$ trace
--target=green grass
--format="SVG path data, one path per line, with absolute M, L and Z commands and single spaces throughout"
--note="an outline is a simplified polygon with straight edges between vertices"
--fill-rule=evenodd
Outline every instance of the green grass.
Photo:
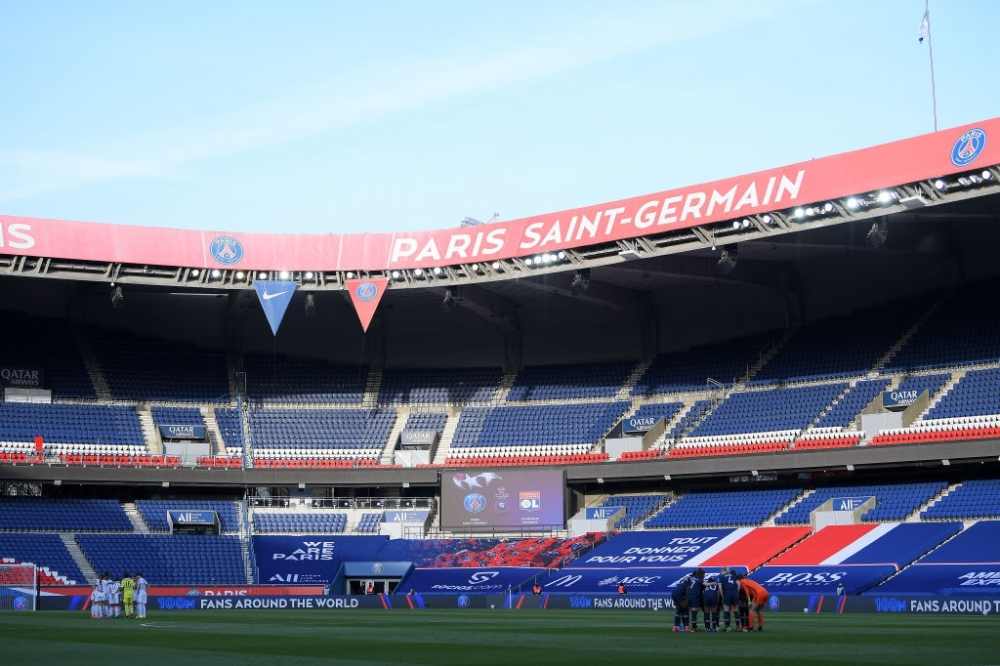
M 142 622 L 121 620 L 92 621 L 82 613 L 45 612 L 0 615 L 0 664 L 133 664 L 137 666 L 256 665 L 332 663 L 365 666 L 388 664 L 515 666 L 534 664 L 614 664 L 620 666 L 735 663 L 802 664 L 935 664 L 939 666 L 1000 664 L 1000 622 L 993 617 L 871 615 L 819 616 L 769 614 L 765 632 L 752 634 L 671 634 L 672 613 L 612 611 L 364 610 L 360 611 L 275 611 L 160 613 Z

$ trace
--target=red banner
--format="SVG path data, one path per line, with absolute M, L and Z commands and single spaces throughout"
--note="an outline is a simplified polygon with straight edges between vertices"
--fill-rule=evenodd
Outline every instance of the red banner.
M 1000 163 L 1000 117 L 965 126 L 742 176 L 575 209 L 475 227 L 412 233 L 282 235 L 179 230 L 0 216 L 0 254 L 185 267 L 305 271 L 350 270 L 374 271 L 399 268 L 426 268 L 531 255 L 669 231 L 865 193 L 900 184 L 945 176 Z
M 345 281 L 347 288 L 363 329 L 366 332 L 386 289 L 388 282 L 387 278 L 371 278 L 369 279 L 353 279 Z

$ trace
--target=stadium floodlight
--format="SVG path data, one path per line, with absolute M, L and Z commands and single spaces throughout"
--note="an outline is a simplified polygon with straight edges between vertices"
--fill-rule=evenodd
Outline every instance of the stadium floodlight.
M 768 225 L 772 224 L 773 220 L 772 216 L 768 214 L 764 214 L 761 219 L 767 225 Z
M 988 170 L 984 170 L 981 174 L 982 179 L 986 180 L 990 180 L 992 178 L 992 174 L 993 173 Z
M 496 271 L 497 271 L 501 270 L 502 266 L 501 262 L 497 261 L 492 263 L 492 269 Z
M 414 271 L 414 275 L 418 277 L 422 277 L 424 272 L 422 268 L 416 268 Z
M 310 271 L 307 271 L 304 275 L 305 279 L 310 280 L 314 279 L 314 272 Z
M 831 202 L 827 202 L 823 207 L 823 212 L 827 214 L 831 214 L 834 210 L 834 206 Z
M 282 280 L 288 280 L 290 276 L 290 275 L 289 271 L 285 270 L 279 272 L 279 278 Z
M 531 266 L 533 263 L 533 258 L 531 257 L 527 257 L 524 261 L 526 265 Z
M 734 220 L 732 224 L 734 230 L 739 230 L 741 226 L 741 224 L 739 220 Z
M 234 274 L 238 280 L 243 280 L 245 277 L 245 273 L 242 271 L 238 271 Z
M 807 216 L 811 217 L 817 214 L 817 212 L 818 212 L 816 208 L 810 206 L 806 208 L 806 212 L 805 210 Z
M 401 279 L 402 274 L 401 273 L 401 272 L 397 270 L 393 270 L 391 273 L 391 277 L 398 280 Z
M 480 272 L 480 266 L 478 263 L 474 263 L 471 265 L 471 269 L 476 272 Z
M 194 277 L 199 277 L 200 273 L 201 272 L 197 269 L 193 269 L 190 274 Z
M 564 251 L 559 251 L 557 255 L 558 260 L 562 261 L 567 259 L 568 254 Z
M 218 269 L 213 269 L 211 272 L 211 277 L 215 279 L 216 279 L 220 278 L 222 274 L 220 270 Z
M 883 190 L 878 193 L 877 198 L 878 203 L 885 205 L 890 203 L 895 197 L 894 193 L 888 190 Z
M 435 275 L 440 275 L 444 272 L 442 268 L 440 267 L 434 267 L 433 271 Z
M 946 185 L 945 181 L 941 179 L 937 179 L 934 183 L 934 187 L 939 190 L 941 190 L 945 189 Z M 987 173 L 989 172 L 983 172 L 985 173 L 983 174 Z
M 793 213 L 793 217 L 797 219 L 803 219 L 805 216 L 805 212 L 803 208 L 800 207 L 795 209 Z
M 752 222 L 749 218 L 744 218 L 742 221 L 742 228 L 747 229 L 751 226 Z
M 354 272 L 352 271 L 348 271 L 346 274 L 347 279 L 353 279 L 355 276 Z
M 847 198 L 846 204 L 847 208 L 851 210 L 855 210 L 859 208 L 862 202 L 856 197 L 852 197 Z
M 264 272 L 259 272 L 258 275 L 258 279 L 268 279 L 268 273 Z

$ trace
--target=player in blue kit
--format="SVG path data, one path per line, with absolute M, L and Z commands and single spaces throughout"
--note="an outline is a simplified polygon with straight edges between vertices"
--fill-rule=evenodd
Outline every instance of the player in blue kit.
M 722 602 L 722 606 L 724 614 L 724 631 L 730 631 L 731 625 L 735 615 L 737 632 L 741 628 L 739 612 L 739 585 L 737 577 L 727 566 L 721 572 L 718 578 L 721 591 Z
M 686 631 L 688 624 L 688 615 L 687 588 L 691 574 L 687 574 L 676 583 L 671 592 L 671 595 L 675 610 L 673 632 L 682 632 Z
M 702 594 L 703 600 L 704 624 L 707 632 L 717 632 L 719 627 L 719 617 L 722 598 L 721 590 L 719 582 L 715 576 L 707 576 L 705 580 Z
M 703 606 L 703 600 L 702 596 L 704 576 L 704 569 L 698 568 L 692 574 L 687 586 L 687 601 L 689 613 L 689 631 L 697 631 L 698 612 Z

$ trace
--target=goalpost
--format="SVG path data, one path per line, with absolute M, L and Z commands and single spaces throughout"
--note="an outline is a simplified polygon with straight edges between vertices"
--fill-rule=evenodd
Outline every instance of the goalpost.
M 33 564 L 14 564 L 0 563 L 0 611 L 33 611 L 37 609 L 38 582 L 37 567 Z

